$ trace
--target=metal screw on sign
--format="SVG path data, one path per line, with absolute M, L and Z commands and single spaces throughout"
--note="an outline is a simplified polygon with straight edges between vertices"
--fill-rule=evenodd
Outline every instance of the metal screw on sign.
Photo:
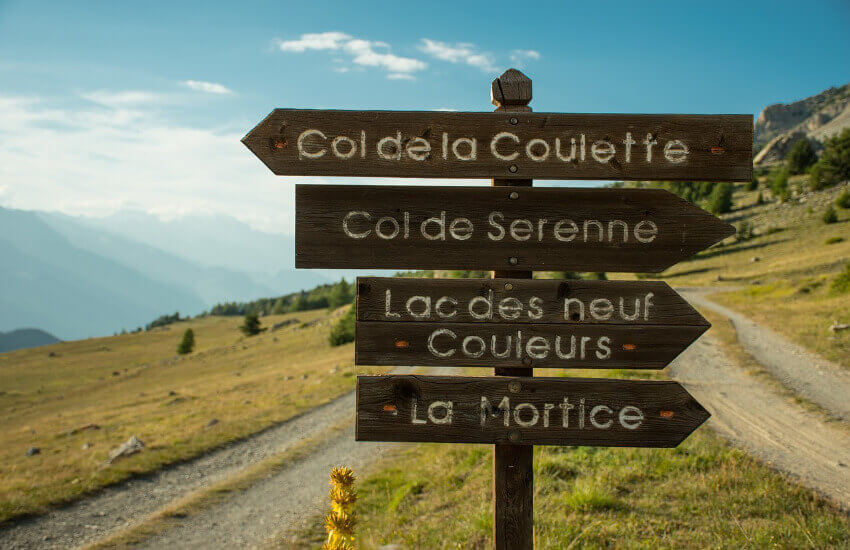
M 508 259 L 508 263 L 511 265 L 517 265 L 518 263 L 518 259 L 515 257 L 511 257 Z
M 515 173 L 518 171 L 518 167 L 517 166 L 512 164 L 511 166 L 510 164 L 509 170 L 511 173 Z
M 509 196 L 510 199 L 514 200 L 518 199 L 519 196 L 517 192 L 513 191 L 515 192 L 511 192 Z
M 509 391 L 512 393 L 518 393 L 521 389 L 521 384 L 517 381 L 513 381 L 509 382 L 508 387 Z

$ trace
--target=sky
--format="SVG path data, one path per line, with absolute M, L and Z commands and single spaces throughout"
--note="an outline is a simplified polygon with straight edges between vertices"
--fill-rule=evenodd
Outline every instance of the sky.
M 123 209 L 142 210 L 168 219 L 191 214 L 227 214 L 268 232 L 293 232 L 295 182 L 371 183 L 365 179 L 276 177 L 238 141 L 275 107 L 488 111 L 490 81 L 511 66 L 533 78 L 535 111 L 653 113 L 743 113 L 755 115 L 768 104 L 793 101 L 850 81 L 850 3 L 846 0 L 794 1 L 630 2 L 472 2 L 300 2 L 82 1 L 68 2 L 0 0 L 0 206 L 101 217 Z

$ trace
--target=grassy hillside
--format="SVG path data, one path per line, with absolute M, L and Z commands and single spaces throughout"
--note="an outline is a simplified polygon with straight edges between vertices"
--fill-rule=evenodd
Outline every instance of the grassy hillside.
M 844 189 L 840 187 L 806 195 L 787 204 L 772 202 L 756 205 L 758 191 L 746 191 L 740 185 L 735 194 L 735 209 L 723 218 L 737 226 L 747 223 L 755 235 L 751 238 L 741 240 L 731 237 L 720 246 L 707 250 L 659 275 L 648 275 L 643 278 L 660 278 L 675 286 L 710 286 L 726 292 L 715 296 L 716 300 L 737 310 L 823 356 L 850 368 L 850 331 L 834 333 L 828 329 L 834 322 L 850 324 L 850 293 L 838 293 L 831 289 L 832 283 L 850 262 L 850 210 L 837 208 L 838 221 L 829 225 L 822 221 L 823 212 Z M 611 277 L 630 278 L 630 274 Z
M 353 344 L 332 348 L 327 344 L 330 316 L 325 310 L 262 318 L 263 326 L 297 318 L 299 322 L 247 339 L 237 329 L 243 318 L 211 317 L 175 324 L 149 332 L 70 342 L 0 355 L 0 520 L 41 510 L 45 505 L 70 499 L 137 473 L 147 472 L 258 431 L 326 401 L 354 387 Z M 106 466 L 107 453 L 135 434 L 147 445 L 142 452 Z M 194 354 L 177 356 L 176 347 L 186 327 L 194 329 L 197 346 Z M 39 447 L 41 453 L 27 457 L 29 447 Z

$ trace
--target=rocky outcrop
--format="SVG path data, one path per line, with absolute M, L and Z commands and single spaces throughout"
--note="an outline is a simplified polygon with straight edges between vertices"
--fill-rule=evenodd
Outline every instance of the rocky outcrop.
M 770 105 L 761 112 L 755 123 L 754 134 L 756 145 L 764 145 L 754 159 L 754 164 L 763 166 L 781 162 L 791 147 L 796 141 L 805 137 L 814 141 L 817 148 L 824 141 L 846 128 L 850 128 L 850 84 L 837 88 L 833 87 L 818 94 L 793 103 Z

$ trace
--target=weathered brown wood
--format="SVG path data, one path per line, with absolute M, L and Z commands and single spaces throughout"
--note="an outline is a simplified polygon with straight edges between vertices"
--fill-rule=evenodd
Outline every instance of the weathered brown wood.
M 494 323 L 490 324 L 448 323 L 440 324 L 416 322 L 398 323 L 376 322 L 357 322 L 356 328 L 355 365 L 417 366 L 579 368 L 662 369 L 707 330 L 708 326 L 585 324 L 574 325 Z M 503 358 L 494 356 L 492 343 L 495 337 L 495 353 L 509 354 Z M 429 349 L 429 340 L 433 341 L 433 350 Z M 563 358 L 558 356 L 556 349 L 560 350 Z
M 296 268 L 483 269 L 659 272 L 732 234 L 735 228 L 671 193 L 657 189 L 589 189 L 571 188 L 355 186 L 297 185 L 296 190 Z
M 495 550 L 531 550 L 534 544 L 533 527 L 533 496 L 534 492 L 533 455 L 533 445 L 505 445 L 495 444 L 493 466 L 493 534 Z M 491 102 L 497 107 L 496 111 L 511 112 L 532 111 L 528 104 L 532 98 L 532 80 L 516 69 L 510 69 L 491 82 Z M 534 184 L 532 179 L 492 179 L 492 187 L 530 188 Z M 490 273 L 493 278 L 507 277 L 517 279 L 531 279 L 534 272 L 526 270 L 495 270 Z M 533 368 L 503 368 L 497 367 L 493 370 L 496 376 L 518 376 L 533 377 Z
M 383 277 L 358 277 L 356 285 L 357 297 L 356 320 L 363 322 L 369 321 L 393 323 L 415 322 L 428 323 L 475 323 L 554 324 L 577 325 L 588 323 L 626 325 L 674 325 L 709 326 L 708 322 L 664 281 L 608 281 L 524 279 L 442 279 Z
M 539 179 L 750 181 L 752 174 L 753 115 L 619 114 L 574 114 L 518 112 L 441 112 L 313 110 L 277 109 L 243 138 L 243 143 L 277 175 L 458 178 L 484 178 L 521 177 Z
M 495 443 L 507 445 L 546 445 L 675 447 L 711 415 L 678 383 L 673 381 L 627 380 L 574 378 L 477 377 L 392 375 L 388 376 L 359 376 L 357 382 L 356 439 L 362 441 L 404 441 L 458 443 Z

